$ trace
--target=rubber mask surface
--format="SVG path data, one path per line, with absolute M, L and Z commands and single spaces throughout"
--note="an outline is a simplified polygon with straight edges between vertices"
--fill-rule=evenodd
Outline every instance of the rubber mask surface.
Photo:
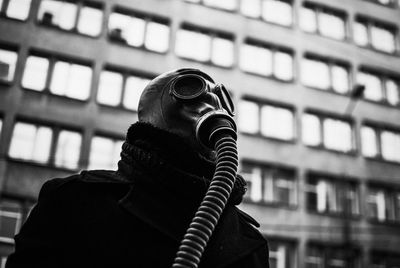
M 168 72 L 161 75 L 152 80 L 145 88 L 140 98 L 138 111 L 139 121 L 147 122 L 157 127 L 176 134 L 182 137 L 202 156 L 210 160 L 214 160 L 214 151 L 203 144 L 199 140 L 196 136 L 196 130 L 199 125 L 206 118 L 216 114 L 230 118 L 233 118 L 233 104 L 227 92 L 222 85 L 216 85 L 211 77 L 197 69 L 179 69 L 179 70 Z

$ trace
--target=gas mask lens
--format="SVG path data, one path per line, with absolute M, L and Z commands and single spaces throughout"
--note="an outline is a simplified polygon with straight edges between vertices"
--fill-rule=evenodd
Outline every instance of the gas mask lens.
M 177 98 L 183 100 L 191 100 L 196 98 L 204 93 L 206 89 L 206 84 L 204 80 L 200 76 L 196 75 L 185 75 L 178 77 L 172 84 L 172 94 Z
M 178 99 L 186 101 L 193 100 L 202 95 L 208 92 L 212 93 L 216 95 L 220 101 L 223 108 L 227 111 L 229 115 L 234 116 L 234 105 L 229 93 L 225 87 L 221 84 L 215 85 L 207 81 L 202 77 L 198 75 L 192 74 L 187 74 L 178 77 L 172 82 L 171 89 L 172 94 Z

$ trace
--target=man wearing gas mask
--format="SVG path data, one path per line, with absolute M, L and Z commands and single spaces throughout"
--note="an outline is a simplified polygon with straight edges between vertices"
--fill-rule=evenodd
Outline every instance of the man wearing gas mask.
M 15 238 L 15 251 L 8 259 L 6 268 L 25 267 L 57 268 L 62 267 L 207 267 L 245 268 L 269 267 L 267 242 L 256 229 L 258 223 L 236 207 L 241 201 L 246 188 L 243 178 L 237 175 L 236 128 L 233 118 L 234 112 L 232 100 L 223 85 L 216 84 L 211 77 L 197 69 L 180 69 L 159 75 L 147 85 L 140 98 L 138 114 L 139 120 L 128 129 L 117 171 L 98 170 L 82 172 L 67 178 L 51 180 L 45 183 L 40 192 L 37 204 L 19 233 Z

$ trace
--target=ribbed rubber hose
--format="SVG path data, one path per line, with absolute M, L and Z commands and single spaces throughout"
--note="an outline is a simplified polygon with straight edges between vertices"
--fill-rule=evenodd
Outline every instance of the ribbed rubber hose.
M 234 138 L 229 135 L 226 135 L 216 141 L 215 147 L 217 155 L 216 168 L 214 175 L 206 194 L 187 231 L 182 241 L 173 264 L 172 268 L 197 268 L 205 248 L 216 226 L 231 193 L 235 183 L 238 164 L 238 158 L 236 142 Z

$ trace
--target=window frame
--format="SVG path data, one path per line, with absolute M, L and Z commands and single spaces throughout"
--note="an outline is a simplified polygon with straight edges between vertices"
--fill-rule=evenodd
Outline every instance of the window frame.
M 374 157 L 369 156 L 365 156 L 362 152 L 361 147 L 360 149 L 361 155 L 364 159 L 381 161 L 387 163 L 395 164 L 400 165 L 400 160 L 399 162 L 385 159 L 382 154 L 382 148 L 381 133 L 384 131 L 394 132 L 394 133 L 399 135 L 400 137 L 400 127 L 398 126 L 394 126 L 385 124 L 381 122 L 376 122 L 369 120 L 365 120 L 361 122 L 360 131 L 360 139 L 362 139 L 361 134 L 361 130 L 363 126 L 367 127 L 372 128 L 375 133 L 376 137 L 375 139 L 376 145 L 377 155 Z
M 128 109 L 130 108 L 125 107 L 123 103 L 126 90 L 126 85 L 128 77 L 139 77 L 137 78 L 152 80 L 158 75 L 154 74 L 151 74 L 147 72 L 131 69 L 129 69 L 113 65 L 106 64 L 99 73 L 98 80 L 97 88 L 95 90 L 96 94 L 95 99 L 96 104 L 100 106 L 127 111 L 135 113 L 138 113 L 138 110 Z M 98 101 L 97 97 L 99 93 L 100 81 L 101 73 L 104 71 L 114 72 L 122 75 L 121 95 L 118 104 L 114 106 L 112 105 L 102 103 Z
M 275 22 L 264 19 L 263 10 L 263 5 L 265 0 L 259 0 L 259 11 L 260 9 L 259 15 L 255 17 L 247 15 L 242 12 L 240 2 L 245 0 L 240 0 L 239 2 L 238 9 L 237 9 L 240 14 L 245 17 L 249 19 L 259 20 L 265 23 L 271 24 L 272 25 L 291 29 L 295 27 L 296 23 L 295 9 L 294 5 L 293 0 L 274 0 L 276 1 L 288 3 L 291 7 L 291 16 L 292 20 L 290 25 L 285 25 Z
M 396 209 L 400 210 L 400 206 L 397 208 L 395 203 L 393 199 L 396 197 L 396 193 L 400 195 L 400 185 L 383 182 L 384 183 L 380 182 L 375 179 L 372 179 L 367 182 L 366 197 L 366 210 L 365 215 L 367 219 L 370 223 L 379 224 L 400 225 L 400 215 L 396 215 Z M 381 191 L 383 191 L 385 200 L 385 219 L 381 220 L 377 217 L 370 216 L 369 207 L 370 203 L 368 200 L 371 192 L 371 189 Z M 389 212 L 394 217 L 390 218 L 386 213 L 389 207 L 390 211 Z M 390 204 L 387 203 L 389 197 L 390 199 Z M 398 217 L 398 219 L 395 218 Z
M 322 92 L 327 92 L 332 93 L 343 96 L 350 96 L 352 93 L 354 81 L 353 76 L 352 67 L 351 63 L 344 60 L 331 58 L 329 57 L 319 55 L 306 52 L 301 59 L 300 65 L 302 64 L 303 60 L 307 60 L 321 62 L 327 65 L 328 70 L 329 74 L 329 84 L 328 88 L 324 89 L 319 87 L 305 84 L 303 81 L 301 70 L 299 75 L 300 77 L 300 84 L 306 88 L 315 89 Z M 347 71 L 348 79 L 348 89 L 346 93 L 341 93 L 334 89 L 333 84 L 333 78 L 332 69 L 336 66 L 338 66 L 345 69 Z
M 297 111 L 296 107 L 294 105 L 285 103 L 277 102 L 269 100 L 255 99 L 257 98 L 247 96 L 243 96 L 239 101 L 244 101 L 251 102 L 258 106 L 258 129 L 256 133 L 249 133 L 241 130 L 238 125 L 238 132 L 243 135 L 247 135 L 260 138 L 267 139 L 273 141 L 288 143 L 295 144 L 299 138 L 298 132 Z M 293 131 L 293 138 L 289 140 L 279 138 L 270 136 L 263 135 L 261 130 L 262 124 L 262 106 L 271 106 L 277 108 L 285 109 L 291 111 L 293 116 L 293 123 L 292 127 Z M 240 117 L 238 110 L 237 116 Z
M 89 145 L 89 151 L 87 163 L 87 167 L 90 169 L 93 169 L 91 168 L 90 167 L 90 160 L 92 149 L 93 142 L 93 138 L 98 137 L 107 139 L 112 141 L 114 145 L 118 142 L 121 141 L 122 141 L 122 145 L 124 143 L 125 139 L 126 138 L 122 136 L 117 134 L 102 132 L 104 131 L 96 131 L 91 137 Z M 122 149 L 121 147 L 120 150 Z M 117 164 L 116 162 L 115 164 Z
M 331 217 L 335 217 L 348 219 L 357 220 L 361 219 L 363 215 L 362 211 L 361 198 L 361 182 L 357 179 L 353 177 L 341 176 L 319 171 L 307 170 L 305 178 L 305 188 L 304 192 L 305 196 L 305 208 L 307 213 Z M 323 211 L 318 211 L 317 207 L 316 209 L 310 207 L 311 205 L 309 201 L 310 197 L 310 194 L 315 194 L 317 197 L 317 192 L 312 189 L 317 184 L 312 184 L 312 182 L 318 182 L 320 181 L 325 181 L 334 186 L 334 192 L 335 206 L 337 211 L 332 211 L 332 208 L 327 208 Z M 355 201 L 356 210 L 355 212 L 351 211 L 346 212 L 346 208 L 341 206 L 348 203 L 350 199 L 347 195 L 353 189 L 355 189 L 356 199 L 350 203 L 352 206 Z M 341 196 L 345 198 L 338 201 L 338 192 L 343 191 L 344 189 L 346 192 L 346 196 Z M 353 206 L 349 208 L 353 211 Z M 342 211 L 337 209 L 341 207 Z
M 26 18 L 22 20 L 17 18 L 7 16 L 7 11 L 9 7 L 10 2 L 14 0 L 4 0 L 0 5 L 0 18 L 4 18 L 20 22 L 25 23 L 29 20 L 32 15 L 31 14 L 32 4 L 33 0 L 30 0 L 30 2 L 27 16 Z
M 176 51 L 177 44 L 177 38 L 175 38 L 175 42 L 173 46 L 174 53 L 177 57 L 182 59 L 201 63 L 207 65 L 214 66 L 219 68 L 226 69 L 230 70 L 235 68 L 237 61 L 238 56 L 235 52 L 235 35 L 232 33 L 223 30 L 213 29 L 184 22 L 180 26 L 175 33 L 175 37 L 180 30 L 189 31 L 189 32 L 198 33 L 206 35 L 210 38 L 210 50 L 208 54 L 209 55 L 209 59 L 205 61 L 198 60 L 187 56 L 183 56 L 179 55 Z M 216 63 L 214 63 L 212 57 L 214 48 L 213 47 L 213 40 L 216 38 L 224 39 L 231 41 L 233 46 L 232 53 L 232 64 L 229 66 L 220 65 Z
M 352 28 L 353 35 L 352 42 L 358 47 L 372 50 L 372 51 L 385 54 L 391 56 L 399 54 L 399 40 L 398 42 L 399 34 L 399 28 L 394 24 L 370 17 L 364 15 L 356 14 L 353 21 L 353 30 Z M 373 45 L 371 33 L 371 28 L 374 26 L 378 26 L 385 29 L 393 34 L 394 40 L 394 52 L 389 52 L 375 48 Z M 355 39 L 354 28 L 356 23 L 362 24 L 366 27 L 367 35 L 367 45 L 361 45 L 357 44 Z
M 214 6 L 204 3 L 204 0 L 199 0 L 196 2 L 188 0 L 182 0 L 186 3 L 191 4 L 195 4 L 204 6 L 208 8 L 210 8 L 221 11 L 232 13 L 234 13 L 238 11 L 240 7 L 240 1 L 242 0 L 234 0 L 236 3 L 236 7 L 233 9 L 228 9 L 221 7 Z
M 25 59 L 25 64 L 20 81 L 20 87 L 25 90 L 29 92 L 35 92 L 41 94 L 47 95 L 54 96 L 58 98 L 63 98 L 80 102 L 85 103 L 90 101 L 92 97 L 93 86 L 95 77 L 94 76 L 94 62 L 72 56 L 68 56 L 56 54 L 51 54 L 46 52 L 31 50 L 27 55 Z M 52 92 L 50 88 L 52 80 L 54 73 L 55 66 L 57 62 L 65 62 L 69 64 L 74 64 L 84 66 L 90 68 L 91 72 L 90 85 L 88 91 L 88 97 L 85 99 L 81 99 L 65 96 L 67 95 L 59 95 Z M 25 75 L 26 63 L 30 56 L 39 57 L 44 58 L 48 60 L 48 67 L 45 81 L 44 86 L 42 90 L 38 90 L 32 89 L 23 85 L 23 79 Z
M 300 8 L 305 8 L 313 10 L 314 13 L 316 18 L 315 22 L 316 26 L 316 30 L 314 32 L 310 32 L 303 30 L 300 26 L 300 22 L 299 24 L 299 28 L 304 32 L 310 34 L 314 34 L 322 37 L 341 42 L 345 42 L 349 40 L 350 35 L 349 34 L 348 26 L 349 22 L 349 17 L 348 13 L 344 10 L 338 9 L 334 7 L 318 4 L 311 2 L 303 2 L 303 3 Z M 320 21 L 319 17 L 321 13 L 324 14 L 328 14 L 336 16 L 334 17 L 338 17 L 343 21 L 344 27 L 344 35 L 343 39 L 339 39 L 328 36 L 321 33 L 320 25 Z M 301 20 L 300 15 L 299 16 L 298 20 L 300 21 Z
M 379 80 L 381 87 L 382 100 L 378 101 L 373 100 L 366 98 L 365 98 L 364 94 L 361 96 L 362 100 L 368 102 L 376 104 L 380 104 L 393 108 L 400 108 L 400 74 L 398 74 L 388 71 L 383 70 L 379 70 L 376 68 L 371 67 L 362 65 L 359 69 L 358 68 L 357 75 L 361 73 L 368 74 L 377 77 Z M 389 80 L 393 80 L 396 82 L 397 86 L 398 101 L 397 105 L 392 105 L 389 101 L 387 95 L 388 97 L 388 92 L 387 88 L 386 83 Z M 357 84 L 361 84 L 357 81 L 357 76 L 355 80 Z
M 107 40 L 112 44 L 116 44 L 125 46 L 131 48 L 135 49 L 139 49 L 154 53 L 161 54 L 163 55 L 168 53 L 171 49 L 171 37 L 172 35 L 171 22 L 170 18 L 160 16 L 131 9 L 126 8 L 121 6 L 115 6 L 111 11 L 107 19 L 106 31 L 107 33 Z M 143 42 L 140 46 L 136 46 L 128 44 L 126 39 L 116 39 L 112 34 L 112 29 L 110 29 L 109 24 L 111 15 L 115 13 L 121 14 L 123 15 L 140 19 L 144 21 L 145 25 L 143 35 Z M 169 27 L 168 40 L 167 39 L 168 46 L 166 51 L 161 52 L 153 50 L 147 48 L 145 42 L 147 34 L 148 29 L 147 25 L 152 22 L 158 23 Z
M 81 128 L 68 125 L 33 119 L 22 117 L 17 117 L 14 121 L 12 126 L 11 139 L 6 149 L 7 158 L 9 161 L 25 163 L 31 165 L 44 167 L 48 167 L 59 170 L 68 171 L 78 171 L 82 165 L 82 156 L 84 132 Z M 42 163 L 31 159 L 27 159 L 15 158 L 9 155 L 11 144 L 13 137 L 15 125 L 18 123 L 22 123 L 32 125 L 36 127 L 45 127 L 49 128 L 52 132 L 52 137 L 49 148 L 49 156 L 46 162 Z M 56 158 L 56 154 L 59 137 L 61 131 L 67 131 L 79 133 L 81 137 L 81 144 L 79 152 L 78 160 L 76 168 L 69 168 L 64 166 L 60 166 L 55 164 Z
M 238 56 L 240 58 L 242 52 L 243 46 L 246 45 L 260 48 L 269 50 L 271 53 L 271 75 L 265 75 L 242 69 L 240 62 L 238 64 L 239 70 L 244 73 L 274 80 L 278 81 L 282 83 L 294 83 L 296 78 L 295 65 L 296 65 L 295 52 L 292 48 L 287 47 L 262 41 L 258 40 L 254 38 L 246 38 L 242 44 Z M 292 75 L 292 78 L 287 80 L 281 79 L 276 75 L 274 70 L 275 64 L 275 53 L 279 53 L 290 54 L 292 61 L 292 67 L 291 71 Z
M 76 15 L 72 29 L 68 30 L 69 29 L 64 29 L 54 24 L 47 24 L 43 22 L 43 17 L 39 19 L 39 13 L 37 13 L 36 20 L 36 24 L 42 27 L 45 27 L 49 29 L 54 29 L 59 31 L 68 33 L 77 34 L 90 38 L 98 39 L 103 35 L 104 29 L 105 11 L 104 4 L 101 2 L 89 0 L 90 1 L 84 0 L 79 0 L 75 1 L 71 0 L 52 0 L 52 1 L 64 3 L 71 3 L 75 5 L 77 9 Z M 96 35 L 90 35 L 83 33 L 78 30 L 78 26 L 81 14 L 81 12 L 84 7 L 89 7 L 97 9 L 102 12 L 102 17 L 100 23 L 100 32 Z M 38 6 L 38 10 L 41 8 L 42 0 L 40 2 Z
M 316 110 L 312 109 L 305 109 L 301 115 L 301 140 L 303 145 L 309 148 L 321 149 L 336 153 L 349 155 L 352 156 L 356 156 L 357 152 L 358 152 L 355 127 L 355 123 L 354 119 L 347 116 L 343 116 L 326 112 Z M 338 120 L 343 122 L 348 123 L 351 129 L 351 146 L 352 148 L 348 151 L 342 151 L 326 147 L 324 140 L 324 135 L 325 131 L 323 125 L 323 121 L 327 119 Z M 303 135 L 303 115 L 309 114 L 317 117 L 319 121 L 320 129 L 320 136 L 321 142 L 317 145 L 309 145 L 304 142 Z
M 14 70 L 14 73 L 12 79 L 8 81 L 9 80 L 4 80 L 0 79 L 0 84 L 3 84 L 8 86 L 13 84 L 17 82 L 15 78 L 19 66 L 20 56 L 20 47 L 12 44 L 2 42 L 1 44 L 0 42 L 0 49 L 12 52 L 15 52 L 17 57 L 16 58 Z
M 259 205 L 267 207 L 271 207 L 292 210 L 296 210 L 299 206 L 299 191 L 298 172 L 295 167 L 263 162 L 254 161 L 254 160 L 243 159 L 240 165 L 241 167 L 240 174 L 244 173 L 243 170 L 254 170 L 256 169 L 260 171 L 261 179 L 260 185 L 261 199 L 258 201 L 252 200 L 251 197 L 244 196 L 243 200 L 245 203 Z M 291 199 L 293 199 L 293 203 L 286 203 L 276 199 L 275 193 L 277 189 L 276 184 L 276 180 L 280 178 L 275 177 L 275 176 L 280 174 L 284 174 L 286 179 L 293 182 L 294 190 L 290 192 L 292 196 Z M 272 180 L 273 185 L 272 196 L 273 200 L 269 201 L 265 200 L 265 191 L 264 193 L 266 182 L 265 175 L 269 173 L 275 175 Z M 247 179 L 244 177 L 245 181 Z
M 328 265 L 328 261 L 332 259 L 330 256 L 335 255 L 331 253 L 339 252 L 343 252 L 345 255 L 350 253 L 354 258 L 350 258 L 350 263 L 347 263 L 345 267 L 361 268 L 362 263 L 361 254 L 362 252 L 360 247 L 355 244 L 341 244 L 330 242 L 324 242 L 313 240 L 311 240 L 306 242 L 304 260 L 305 267 L 308 267 L 308 260 L 310 256 L 310 252 L 312 248 L 316 249 L 322 254 L 320 255 L 322 263 L 321 267 L 332 267 Z

